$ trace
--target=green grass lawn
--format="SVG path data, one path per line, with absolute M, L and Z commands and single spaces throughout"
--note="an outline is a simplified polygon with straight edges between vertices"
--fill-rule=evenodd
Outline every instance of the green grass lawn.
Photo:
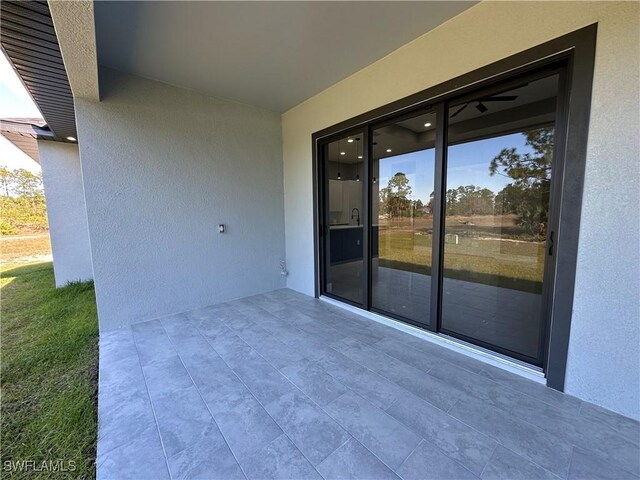
M 2 408 L 0 449 L 1 455 L 1 475 L 5 478 L 95 478 L 95 452 L 97 436 L 97 407 L 98 327 L 93 282 L 76 283 L 59 289 L 54 288 L 52 263 L 41 263 L 2 269 L 0 287 L 1 301 L 0 334 L 2 361 L 0 375 Z M 59 465 L 67 469 L 75 464 L 75 471 L 66 473 L 36 472 L 7 472 L 8 461 L 34 461 L 39 469 L 44 461 L 52 465 L 61 460 Z
M 512 241 L 495 239 L 481 239 L 470 237 L 459 236 L 457 245 L 453 243 L 445 243 L 444 268 L 446 277 L 453 278 L 537 293 L 541 293 L 545 247 L 541 242 Z M 394 268 L 422 273 L 430 275 L 432 258 L 432 238 L 431 234 L 417 235 L 413 232 L 404 230 L 381 230 L 379 234 L 379 253 L 380 265 Z

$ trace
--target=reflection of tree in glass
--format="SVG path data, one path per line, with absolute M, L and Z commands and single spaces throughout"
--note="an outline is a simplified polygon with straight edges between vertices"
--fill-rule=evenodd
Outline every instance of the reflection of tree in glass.
M 494 195 L 491 190 L 472 185 L 462 186 L 455 189 L 449 189 L 446 193 L 446 206 L 448 215 L 458 215 L 462 216 L 481 215 L 492 215 L 494 212 Z
M 412 202 L 410 198 L 412 191 L 409 180 L 404 173 L 398 172 L 389 180 L 388 185 L 380 190 L 380 205 L 381 213 L 392 217 L 409 216 L 412 209 Z
M 533 149 L 533 153 L 518 153 L 516 148 L 505 148 L 490 162 L 489 170 L 491 175 L 499 174 L 514 180 L 497 194 L 495 200 L 496 210 L 505 213 L 515 213 L 518 217 L 518 224 L 530 235 L 541 237 L 545 237 L 548 218 L 551 170 L 552 166 L 554 127 L 525 131 L 526 145 Z

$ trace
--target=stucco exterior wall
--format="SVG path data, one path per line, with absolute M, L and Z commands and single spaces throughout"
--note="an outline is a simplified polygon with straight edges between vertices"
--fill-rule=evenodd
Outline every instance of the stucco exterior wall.
M 101 102 L 76 99 L 76 113 L 92 250 L 98 311 L 101 331 L 111 330 L 134 322 L 183 311 L 283 287 L 285 283 L 278 264 L 284 257 L 284 235 L 281 124 L 278 114 L 237 103 L 205 96 L 163 84 L 105 69 L 100 71 Z M 219 234 L 217 224 L 226 224 L 227 233 Z
M 639 254 L 640 234 L 638 211 L 640 178 L 638 148 L 639 120 L 638 116 L 640 39 L 639 27 L 640 5 L 636 2 L 482 2 L 437 28 L 283 114 L 284 189 L 287 256 L 289 270 L 288 287 L 310 295 L 314 294 L 314 270 L 311 135 L 315 132 L 352 117 L 591 24 L 599 22 L 594 85 L 574 306 L 566 382 L 566 392 L 635 418 L 640 418 L 640 379 L 638 373 L 640 358 Z
M 38 145 L 40 163 L 42 168 L 50 236 L 53 258 L 55 283 L 58 288 L 70 282 L 80 280 L 89 280 L 93 278 L 92 264 L 87 222 L 87 218 L 78 145 L 39 140 Z

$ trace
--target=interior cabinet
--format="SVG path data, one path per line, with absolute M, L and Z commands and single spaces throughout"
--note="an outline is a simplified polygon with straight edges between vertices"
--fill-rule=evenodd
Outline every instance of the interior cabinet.
M 343 182 L 339 180 L 329 180 L 329 209 L 333 216 L 334 212 L 337 214 L 341 215 L 343 210 Z
M 362 183 L 357 181 L 345 181 L 345 188 L 343 188 L 343 204 L 345 207 L 346 221 L 351 224 L 357 224 L 357 218 L 360 217 L 360 223 L 362 223 Z M 351 219 L 351 213 L 353 208 L 357 208 L 359 213 L 355 219 Z
M 332 223 L 346 224 L 347 223 L 356 225 L 358 218 L 351 219 L 351 213 L 353 208 L 357 208 L 360 214 L 361 224 L 362 222 L 362 182 L 351 180 L 329 180 L 329 207 Z

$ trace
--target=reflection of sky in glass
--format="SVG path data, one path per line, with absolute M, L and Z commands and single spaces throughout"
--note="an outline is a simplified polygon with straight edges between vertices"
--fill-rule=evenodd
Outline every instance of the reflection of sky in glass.
M 504 148 L 510 148 L 515 147 L 519 153 L 532 153 L 531 147 L 525 145 L 526 139 L 525 135 L 521 133 L 513 134 L 455 145 L 448 147 L 447 189 L 456 188 L 460 186 L 473 185 L 492 190 L 495 195 L 512 181 L 508 178 L 498 174 L 491 176 L 489 172 L 490 161 Z M 426 204 L 433 189 L 433 179 L 435 155 L 435 149 L 430 149 L 421 151 L 380 159 L 380 188 L 385 187 L 392 176 L 399 172 L 405 173 L 413 190 L 412 199 L 420 199 Z
M 420 198 L 426 205 L 434 187 L 433 179 L 434 171 L 435 149 L 428 149 L 421 151 L 380 159 L 379 172 L 380 177 L 379 182 L 380 188 L 386 187 L 389 181 L 396 173 L 401 172 L 405 174 L 412 189 L 412 194 L 410 199 L 414 200 Z

